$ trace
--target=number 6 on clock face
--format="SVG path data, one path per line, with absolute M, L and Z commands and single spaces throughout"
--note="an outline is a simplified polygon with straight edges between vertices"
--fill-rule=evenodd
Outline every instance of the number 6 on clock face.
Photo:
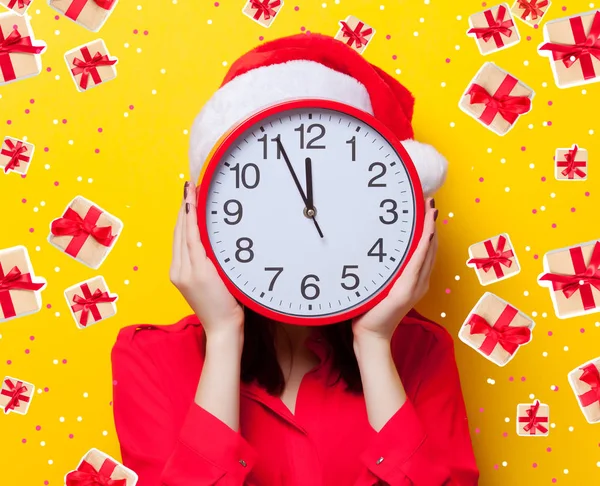
M 251 116 L 228 132 L 215 147 L 203 168 L 198 199 L 198 222 L 203 245 L 229 290 L 242 304 L 277 321 L 302 325 L 325 325 L 348 319 L 365 312 L 385 297 L 414 251 L 422 233 L 424 212 L 422 191 L 416 171 L 407 153 L 389 129 L 369 114 L 340 103 L 324 100 L 297 100 L 276 105 Z

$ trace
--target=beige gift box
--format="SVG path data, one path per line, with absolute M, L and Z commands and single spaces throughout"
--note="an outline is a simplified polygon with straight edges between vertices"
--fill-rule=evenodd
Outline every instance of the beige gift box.
M 531 26 L 540 25 L 551 4 L 551 0 L 516 0 L 511 9 L 514 17 Z
M 600 422 L 600 401 L 597 400 L 600 398 L 600 371 L 600 357 L 589 361 L 571 371 L 568 375 L 568 380 L 576 396 L 577 401 L 586 419 L 590 423 L 595 423 Z
M 21 274 L 29 274 L 26 280 L 35 284 L 44 284 L 37 290 L 20 289 L 8 290 L 0 290 L 0 322 L 38 312 L 41 308 L 42 304 L 41 293 L 44 289 L 47 281 L 41 277 L 35 276 L 26 246 L 21 245 L 1 250 L 0 251 L 0 281 L 4 280 L 15 266 Z
M 532 319 L 512 306 L 507 302 L 492 293 L 486 292 L 476 304 L 460 329 L 458 335 L 459 339 L 486 358 L 499 366 L 504 366 L 515 356 L 519 347 L 531 341 L 531 332 L 535 325 Z M 520 331 L 524 337 L 521 344 L 506 344 L 508 350 L 499 342 L 482 333 L 472 333 L 474 327 L 470 323 L 474 315 L 480 316 L 493 328 L 502 333 L 508 327 L 510 332 L 514 332 L 511 328 L 526 328 L 530 331 Z
M 32 29 L 27 16 L 21 16 L 12 12 L 0 14 L 0 39 L 6 39 L 15 29 L 22 38 L 30 37 L 33 46 L 39 46 L 41 50 L 40 54 L 17 52 L 0 54 L 0 58 L 5 58 L 8 54 L 10 69 L 2 68 L 0 63 L 0 85 L 6 84 L 38 75 L 41 71 L 42 67 L 41 62 L 41 53 L 45 48 L 45 43 L 35 40 Z
M 33 0 L 0 0 L 0 4 L 11 10 L 15 13 L 22 16 L 26 13 Z
M 116 58 L 110 56 L 106 46 L 102 39 L 101 38 L 73 49 L 69 51 L 65 54 L 65 58 L 69 71 L 78 91 L 82 92 L 116 78 L 117 74 L 116 65 L 118 61 Z M 117 61 L 111 65 L 98 65 L 90 70 L 86 73 L 83 72 L 74 74 L 74 70 L 78 70 L 74 60 L 87 61 L 94 58 L 98 53 L 102 56 L 107 56 L 110 61 Z
M 556 316 L 562 319 L 600 312 L 600 290 L 590 283 L 578 279 L 575 275 L 584 275 L 588 266 L 592 260 L 600 260 L 600 241 L 594 241 L 549 252 L 545 254 L 543 261 L 544 272 L 538 278 L 538 284 L 549 288 Z M 563 290 L 559 289 L 555 290 L 555 284 L 549 280 L 542 280 L 542 277 L 548 273 L 556 275 L 559 280 L 566 278 L 570 280 L 574 291 L 568 298 Z M 598 269 L 590 282 L 600 284 L 600 269 Z
M 485 55 L 505 49 L 514 45 L 520 42 L 520 36 L 511 12 L 507 4 L 503 3 L 481 12 L 476 13 L 470 16 L 468 20 L 470 28 L 466 35 L 474 37 L 481 54 Z
M 15 172 L 21 174 L 26 174 L 30 166 L 34 151 L 35 148 L 33 144 L 12 137 L 6 136 L 0 148 L 0 168 L 2 168 L 4 173 L 11 172 Z M 9 164 L 13 165 L 7 169 L 7 168 Z
M 101 321 L 109 318 L 115 315 L 117 311 L 116 302 L 118 296 L 110 293 L 105 280 L 101 275 L 74 285 L 65 290 L 65 297 L 72 315 L 79 329 L 84 329 Z M 95 301 L 98 303 L 93 303 L 94 294 L 104 293 L 103 297 L 110 297 L 115 299 L 111 302 Z M 86 306 L 80 302 L 80 298 L 93 301 Z M 100 300 L 108 300 L 103 298 Z
M 480 284 L 484 286 L 514 276 L 520 272 L 520 265 L 508 234 L 504 233 L 484 241 L 471 245 L 468 250 L 470 259 L 467 262 L 467 266 L 474 268 L 478 277 Z M 479 260 L 484 259 L 488 261 L 471 262 L 472 258 Z
M 494 63 L 489 62 L 484 64 L 465 91 L 459 103 L 460 109 L 489 129 L 500 135 L 504 135 L 511 130 L 522 114 L 516 116 L 515 120 L 511 122 L 505 118 L 499 111 L 494 115 L 493 111 L 488 111 L 488 105 L 484 103 L 471 103 L 472 97 L 469 93 L 474 84 L 481 86 L 491 97 L 503 96 L 505 90 L 510 97 L 525 97 L 532 101 L 535 94 L 533 90 L 523 83 L 505 71 L 497 67 Z M 532 106 L 526 111 L 529 112 Z
M 569 149 L 557 149 L 555 155 L 555 179 L 563 181 L 585 181 L 588 177 L 588 151 L 576 145 L 575 145 Z M 575 156 L 575 164 L 573 168 L 569 170 L 566 159 L 566 156 L 577 146 L 577 150 Z M 562 173 L 566 171 L 566 175 Z
M 586 13 L 560 19 L 546 23 L 544 27 L 544 42 L 538 48 L 539 55 L 549 57 L 556 85 L 560 88 L 564 88 L 588 84 L 600 81 L 600 60 L 590 54 L 584 54 L 579 58 L 569 58 L 574 63 L 568 68 L 562 60 L 554 60 L 552 52 L 548 50 L 541 50 L 546 43 L 560 44 L 569 47 L 579 43 L 584 44 L 589 34 L 596 16 L 600 16 L 600 10 Z M 589 71 L 590 76 L 586 78 L 584 70 Z
M 138 475 L 133 471 L 120 463 L 112 457 L 105 453 L 95 448 L 91 448 L 84 456 L 77 467 L 77 469 L 66 474 L 64 480 L 66 485 L 70 474 L 81 469 L 84 462 L 88 463 L 91 466 L 98 472 L 102 469 L 103 474 L 113 480 L 126 479 L 126 486 L 135 486 L 138 481 Z
M 335 38 L 351 47 L 360 54 L 363 54 L 370 43 L 376 31 L 373 27 L 363 22 L 355 16 L 348 16 L 344 21 L 340 21 L 340 28 L 336 34 Z
M 549 416 L 549 406 L 536 400 L 534 403 L 526 404 L 518 404 L 517 408 L 516 431 L 518 436 L 537 437 L 541 437 L 548 436 L 550 427 Z M 534 418 L 530 416 L 534 414 Z
M 283 0 L 248 0 L 242 10 L 244 14 L 256 22 L 265 27 L 270 27 L 279 13 L 284 4 Z
M 116 7 L 117 1 L 105 0 L 49 0 L 49 6 L 59 12 L 67 18 L 86 28 L 91 31 L 95 32 L 99 31 Z
M 34 393 L 35 388 L 33 384 L 8 376 L 7 375 L 0 384 L 0 408 L 4 410 L 4 413 L 15 413 L 24 415 L 28 412 Z
M 63 216 L 53 221 L 50 226 L 50 234 L 48 238 L 49 243 L 56 247 L 71 257 L 93 269 L 99 268 L 114 246 L 123 228 L 123 223 L 117 218 L 83 197 L 79 195 L 69 203 Z M 83 234 L 79 236 L 59 235 L 53 234 L 53 223 L 66 217 L 78 219 L 76 215 L 88 222 L 95 224 L 99 228 L 110 227 L 112 238 L 108 245 L 103 244 L 90 235 Z

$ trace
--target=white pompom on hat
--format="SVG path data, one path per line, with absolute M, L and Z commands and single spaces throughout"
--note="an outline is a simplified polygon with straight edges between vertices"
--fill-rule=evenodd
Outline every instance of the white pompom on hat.
M 207 157 L 220 138 L 237 123 L 243 120 L 262 108 L 288 100 L 303 98 L 320 98 L 341 102 L 370 113 L 386 125 L 399 139 L 409 154 L 417 170 L 425 194 L 430 195 L 440 188 L 446 177 L 447 161 L 434 147 L 414 141 L 411 123 L 414 103 L 413 95 L 395 79 L 376 66 L 371 64 L 344 43 L 327 36 L 312 33 L 290 36 L 265 43 L 240 57 L 231 67 L 221 86 L 208 101 L 196 118 L 192 128 L 190 146 L 190 168 L 192 180 L 197 181 Z

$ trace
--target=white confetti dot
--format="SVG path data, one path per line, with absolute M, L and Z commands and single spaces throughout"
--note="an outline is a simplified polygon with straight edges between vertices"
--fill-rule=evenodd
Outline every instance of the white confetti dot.
M 124 46 L 125 48 L 129 48 L 129 43 L 125 43 Z
M 77 419 L 78 422 L 81 422 L 82 421 L 82 417 L 80 416 L 78 416 Z
M 322 8 L 326 8 L 327 6 L 327 4 L 326 3 L 322 3 Z
M 448 217 L 452 218 L 453 216 L 454 218 L 454 213 L 452 212 L 451 211 L 448 215 Z
M 431 4 L 430 3 L 430 0 L 424 0 L 424 4 L 427 5 Z
M 509 417 L 505 417 L 504 421 L 507 423 L 511 422 L 510 421 L 510 418 Z
M 545 121 L 543 121 L 542 124 L 544 127 L 548 126 L 547 122 Z
M 546 209 L 546 207 L 545 206 L 541 206 L 540 209 L 541 211 L 545 211 Z
M 40 14 L 40 10 L 38 8 L 35 13 L 38 15 Z
M 154 88 L 151 92 L 152 95 L 156 95 L 157 93 L 157 92 Z
M 395 71 L 395 72 L 397 75 L 401 74 L 401 71 L 398 67 Z
M 460 45 L 455 45 L 455 50 L 458 50 L 456 51 L 460 50 Z
M 488 378 L 487 381 L 487 383 L 493 385 L 495 384 L 495 380 L 494 380 L 490 378 Z
M 56 359 L 54 359 L 53 362 L 53 364 L 57 365 L 58 364 L 58 360 Z
M 600 467 L 600 461 L 595 464 L 597 465 L 595 466 Z
M 384 10 L 385 8 L 385 6 L 384 5 L 380 5 L 380 10 Z
M 488 148 L 487 151 L 487 153 L 492 153 L 492 148 Z
M 77 179 L 78 182 L 81 182 L 82 181 L 82 177 L 80 176 L 78 176 Z
M 165 74 L 166 73 L 166 69 L 162 68 L 160 71 L 161 74 Z
M 543 357 L 547 357 L 548 355 L 548 353 L 544 351 L 542 354 Z
M 129 280 L 125 280 L 124 283 L 126 285 L 128 285 L 130 283 Z
M 528 66 L 529 65 L 529 61 L 527 60 L 526 60 L 523 62 L 524 66 Z
M 543 318 L 546 318 L 547 317 L 547 313 L 545 312 L 543 312 L 542 315 Z
M 141 53 L 142 51 L 142 49 L 138 47 L 136 50 L 137 53 Z
M 444 312 L 443 312 L 440 314 L 442 318 L 445 318 L 446 317 L 446 313 Z
M 107 431 L 103 431 L 102 434 L 103 436 L 107 436 L 108 434 L 108 432 Z
M 441 86 L 442 88 L 446 87 L 446 82 L 441 82 Z
M 73 140 L 69 140 L 68 143 L 69 145 L 73 145 L 74 143 L 74 141 Z
M 600 327 L 600 322 L 595 322 L 595 327 Z
M 534 169 L 535 168 L 535 164 L 534 163 L 530 163 L 529 166 L 530 169 Z
M 502 464 L 503 467 L 506 467 L 508 463 L 505 461 L 503 461 Z
M 450 127 L 453 127 L 451 128 L 455 127 L 455 122 L 450 122 Z
M 55 30 L 55 35 L 60 35 L 60 30 Z
M 40 204 L 42 207 L 45 206 L 46 202 L 45 204 L 45 201 L 41 201 Z
M 139 248 L 140 247 L 142 247 L 142 242 L 138 242 L 136 246 Z
M 568 430 L 570 431 L 568 432 L 572 432 L 574 431 L 574 427 L 573 426 L 569 426 Z
M 34 207 L 33 210 L 34 212 L 38 212 L 39 210 L 39 208 L 38 207 Z
M 52 465 L 53 464 L 53 460 L 51 459 L 49 459 L 48 462 L 49 465 Z
M 51 166 L 49 164 L 45 164 L 44 168 L 47 170 L 49 170 Z
M 523 292 L 524 296 L 529 296 L 529 292 L 527 290 Z
M 456 281 L 459 281 L 460 280 L 460 276 L 458 275 L 456 275 L 455 278 Z
M 184 135 L 188 135 L 188 133 L 189 133 L 187 129 L 184 129 L 183 132 Z
M 593 135 L 594 134 L 594 130 L 592 129 L 590 129 L 589 132 L 590 135 Z
M 583 94 L 581 95 L 585 95 L 587 94 L 587 90 L 586 89 L 582 89 L 581 93 Z
M 88 396 L 89 396 L 87 392 L 84 392 L 83 395 L 84 398 L 88 398 Z
M 525 251 L 530 251 L 531 250 L 530 246 L 526 246 L 525 249 Z
M 0 333 L 0 339 L 2 339 L 2 335 Z
M 547 87 L 547 83 L 546 82 L 542 82 L 542 87 L 546 88 Z
M 173 5 L 174 4 L 177 4 L 177 0 L 172 0 Z
M 553 392 L 554 391 L 557 389 L 556 385 L 551 385 L 550 388 Z
M 535 397 L 535 395 L 534 394 L 530 394 L 529 397 L 529 399 L 533 400 Z
M 60 270 L 60 266 L 59 268 L 58 266 L 54 268 L 55 273 L 56 272 L 59 272 Z
M 459 21 L 462 20 L 462 16 L 460 15 L 459 15 L 455 18 Z
M 551 423 L 550 426 L 550 427 L 554 429 L 556 426 L 556 424 L 555 423 Z
M 65 420 L 64 417 L 59 417 L 59 420 L 62 424 Z
M 505 192 L 510 192 L 510 188 L 509 187 L 505 187 Z
M 127 117 L 129 116 L 128 112 L 124 112 L 124 117 L 128 118 Z
M 55 312 L 55 317 L 60 317 L 60 312 L 56 311 L 58 312 Z
M 37 391 L 38 394 L 41 394 L 43 391 L 40 387 Z
M 416 37 L 419 35 L 418 31 L 416 31 L 412 34 Z
M 426 20 L 422 17 L 419 19 L 420 23 L 424 23 L 425 21 Z
M 56 119 L 54 119 L 53 122 L 53 124 L 57 125 L 58 124 L 58 120 Z
M 35 249 L 36 251 L 40 251 L 41 249 L 41 247 L 40 246 L 36 246 Z
M 40 444 L 43 448 L 46 444 L 45 441 L 41 441 Z
M 179 174 L 180 179 L 183 179 L 185 177 L 184 174 Z
M 140 5 L 138 5 L 137 8 L 138 12 L 140 10 L 142 10 L 142 6 Z
M 569 350 L 568 346 L 564 346 L 563 350 L 564 348 L 564 351 L 568 351 Z
M 555 198 L 556 196 L 556 194 L 555 193 L 551 193 L 550 196 L 551 198 Z
M 506 159 L 504 158 L 503 158 L 499 161 L 503 164 L 506 163 Z
M 55 80 L 60 80 L 60 76 L 58 75 L 56 75 L 55 78 Z
M 207 22 L 207 24 L 212 25 L 213 21 L 210 19 L 208 19 Z
M 228 65 L 227 61 L 223 61 L 222 64 L 223 66 L 227 66 Z
M 89 183 L 93 183 L 93 178 L 88 178 L 87 182 Z

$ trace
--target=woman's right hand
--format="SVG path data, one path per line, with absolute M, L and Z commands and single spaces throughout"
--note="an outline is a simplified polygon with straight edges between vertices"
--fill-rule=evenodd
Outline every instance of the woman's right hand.
M 228 336 L 232 334 L 243 335 L 244 313 L 243 308 L 230 293 L 221 279 L 213 263 L 207 256 L 201 241 L 197 221 L 196 203 L 197 199 L 197 190 L 191 182 L 186 182 L 184 188 L 184 198 L 180 209 L 175 229 L 173 247 L 173 256 L 170 271 L 170 280 L 181 293 L 197 316 L 202 324 L 208 339 L 211 336 L 224 334 Z

